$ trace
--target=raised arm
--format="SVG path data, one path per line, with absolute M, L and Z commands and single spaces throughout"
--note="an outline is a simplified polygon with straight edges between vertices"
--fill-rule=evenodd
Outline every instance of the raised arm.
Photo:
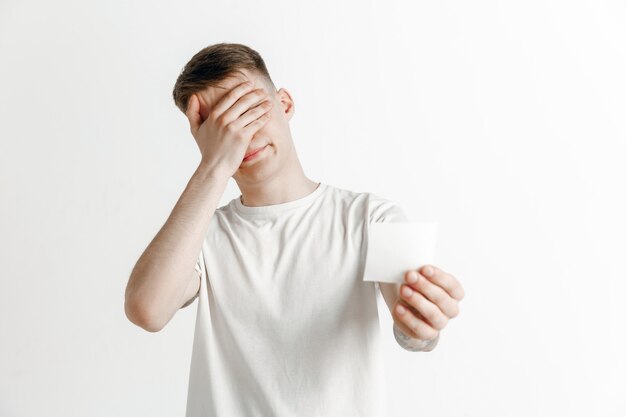
M 125 295 L 125 313 L 130 321 L 148 331 L 153 332 L 161 330 L 188 299 L 191 291 L 197 291 L 199 284 L 198 276 L 195 266 L 211 219 L 228 182 L 228 177 L 216 175 L 206 166 L 200 165 L 193 175 L 166 222 L 146 248 L 133 269 L 128 282 Z
M 251 82 L 242 82 L 224 93 L 215 104 L 208 104 L 200 91 L 189 98 L 185 114 L 189 121 L 191 132 L 202 154 L 202 160 L 164 225 L 145 250 L 133 269 L 126 288 L 124 309 L 129 320 L 148 331 L 155 332 L 162 329 L 199 287 L 198 274 L 194 269 L 212 217 L 229 180 L 238 170 L 255 133 L 264 126 L 271 116 L 272 103 L 268 98 L 268 93 L 262 88 L 256 88 Z

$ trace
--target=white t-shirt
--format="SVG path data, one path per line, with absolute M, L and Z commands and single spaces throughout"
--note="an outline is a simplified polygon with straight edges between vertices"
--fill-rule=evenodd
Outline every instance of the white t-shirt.
M 305 197 L 285 203 L 256 207 L 244 206 L 238 197 L 216 210 L 204 241 L 197 267 L 202 274 L 190 371 L 186 417 L 325 417 L 344 416 L 377 417 L 386 415 L 386 391 L 376 294 L 377 283 L 363 281 L 369 223 L 388 221 L 408 221 L 401 207 L 393 201 L 368 193 L 359 193 L 320 183 L 314 191 Z

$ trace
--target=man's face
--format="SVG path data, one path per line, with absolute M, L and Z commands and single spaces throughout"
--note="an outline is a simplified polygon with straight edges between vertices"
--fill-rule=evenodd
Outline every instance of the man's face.
M 285 174 L 282 170 L 292 164 L 288 164 L 289 158 L 293 157 L 293 144 L 288 123 L 294 112 L 294 105 L 288 92 L 282 88 L 275 92 L 268 86 L 263 77 L 254 72 L 242 69 L 244 75 L 237 73 L 221 81 L 219 85 L 210 87 L 198 93 L 200 97 L 200 112 L 204 121 L 213 107 L 226 93 L 244 81 L 251 81 L 254 89 L 261 88 L 268 92 L 268 99 L 274 104 L 270 110 L 271 117 L 253 136 L 246 153 L 268 146 L 248 161 L 243 161 L 233 177 L 237 182 L 249 185 L 266 179 L 278 173 Z

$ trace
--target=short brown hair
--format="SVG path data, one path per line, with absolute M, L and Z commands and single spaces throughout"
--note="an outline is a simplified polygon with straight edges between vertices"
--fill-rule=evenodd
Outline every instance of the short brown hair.
M 266 81 L 268 86 L 275 91 L 275 86 L 269 74 L 264 61 L 259 53 L 246 45 L 235 43 L 217 43 L 204 48 L 195 54 L 184 67 L 177 79 L 173 89 L 173 98 L 176 105 L 182 112 L 186 112 L 190 96 L 210 86 L 214 86 L 224 79 L 245 68 L 261 75 Z

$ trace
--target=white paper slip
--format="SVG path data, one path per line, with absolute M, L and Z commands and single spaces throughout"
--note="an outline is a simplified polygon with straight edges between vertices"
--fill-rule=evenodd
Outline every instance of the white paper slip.
M 399 223 L 385 222 L 383 223 L 373 223 L 369 225 L 369 235 L 365 269 L 363 281 L 373 281 L 395 283 L 403 283 L 406 271 L 410 269 L 418 269 L 425 264 L 434 264 L 434 257 L 438 226 L 438 222 L 411 222 Z

